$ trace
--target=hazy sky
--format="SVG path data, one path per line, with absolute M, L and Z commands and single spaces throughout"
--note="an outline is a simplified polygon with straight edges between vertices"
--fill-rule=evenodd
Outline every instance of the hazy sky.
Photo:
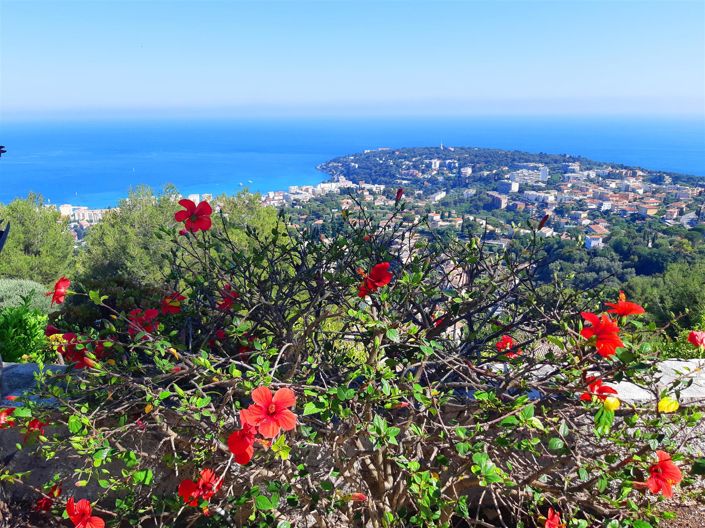
M 132 114 L 255 115 L 259 114 L 334 115 L 487 113 L 590 114 L 705 114 L 705 1 L 583 1 L 475 1 L 317 2 L 159 1 L 66 1 L 0 0 L 0 105 L 4 117 L 71 114 L 99 115 Z

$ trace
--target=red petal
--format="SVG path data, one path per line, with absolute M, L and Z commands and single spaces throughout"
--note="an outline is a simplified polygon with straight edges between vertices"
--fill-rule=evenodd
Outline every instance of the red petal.
M 266 438 L 273 438 L 279 433 L 281 428 L 279 424 L 272 417 L 267 416 L 259 423 L 258 429 L 261 435 Z
M 175 213 L 174 217 L 177 222 L 182 222 L 191 216 L 187 210 L 180 210 Z
M 210 205 L 207 201 L 201 201 L 195 209 L 194 214 L 198 216 L 212 215 L 212 209 Z
M 95 516 L 91 516 L 90 518 L 85 521 L 84 526 L 86 528 L 104 528 L 105 526 L 105 522 L 99 517 Z
M 267 415 L 268 417 L 267 409 L 257 404 L 252 404 L 248 408 L 241 411 L 241 417 L 245 419 L 247 424 L 253 426 L 257 426 Z
M 197 220 L 193 222 L 194 229 L 198 230 L 207 231 L 211 228 L 212 224 L 211 218 L 207 216 L 200 216 Z
M 268 387 L 262 386 L 253 390 L 252 394 L 252 398 L 255 403 L 267 409 L 272 402 L 273 396 L 271 391 Z
M 177 203 L 183 207 L 191 214 L 196 210 L 196 205 L 192 200 L 186 199 L 182 199 Z
M 594 327 L 599 326 L 600 324 L 600 319 L 596 314 L 589 312 L 581 312 L 581 316 Z
M 275 419 L 279 426 L 286 431 L 293 430 L 296 426 L 297 420 L 297 416 L 292 412 L 288 410 L 283 410 L 276 415 Z
M 276 405 L 277 410 L 289 408 L 294 406 L 296 402 L 296 398 L 295 394 L 291 389 L 287 388 L 280 388 L 274 395 L 272 399 L 272 403 Z
M 234 455 L 235 461 L 239 464 L 244 465 L 248 464 L 251 460 L 254 453 L 254 449 L 252 445 L 246 449 Z

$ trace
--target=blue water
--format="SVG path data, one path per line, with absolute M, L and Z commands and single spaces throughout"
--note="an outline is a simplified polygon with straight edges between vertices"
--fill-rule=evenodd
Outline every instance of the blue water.
M 372 148 L 445 145 L 486 147 L 578 155 L 597 160 L 705 176 L 705 119 L 495 118 L 484 117 L 456 119 L 367 119 L 287 120 L 136 121 L 44 122 L 4 123 L 0 129 L 0 141 L 9 151 L 0 159 L 0 203 L 31 192 L 41 193 L 53 203 L 68 203 L 100 207 L 115 205 L 133 186 L 144 183 L 158 189 L 169 183 L 175 184 L 182 193 L 232 193 L 244 188 L 260 192 L 284 189 L 293 184 L 310 184 L 322 181 L 326 176 L 314 170 L 317 164 L 337 156 Z

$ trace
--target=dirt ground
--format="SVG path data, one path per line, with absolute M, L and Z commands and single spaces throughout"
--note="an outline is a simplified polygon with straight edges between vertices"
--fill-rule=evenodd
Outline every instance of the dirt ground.
M 705 527 L 705 505 L 701 504 L 673 507 L 670 509 L 677 515 L 676 519 L 667 523 L 670 528 L 701 528 Z

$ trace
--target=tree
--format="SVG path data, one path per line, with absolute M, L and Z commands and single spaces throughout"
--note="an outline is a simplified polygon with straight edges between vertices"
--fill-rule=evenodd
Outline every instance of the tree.
M 155 195 L 150 187 L 140 186 L 130 191 L 128 197 L 120 202 L 118 208 L 109 211 L 100 223 L 93 227 L 86 238 L 86 246 L 79 256 L 79 279 L 97 281 L 125 281 L 138 286 L 151 286 L 160 283 L 163 279 L 165 268 L 164 256 L 170 246 L 169 241 L 160 236 L 160 230 L 174 225 L 173 214 L 178 208 L 178 194 L 175 188 L 167 186 L 161 194 Z
M 700 260 L 691 264 L 683 262 L 671 264 L 663 275 L 652 277 L 635 277 L 630 281 L 629 288 L 635 299 L 649 306 L 652 313 L 659 324 L 666 324 L 672 320 L 671 313 L 679 318 L 679 326 L 686 328 L 698 327 L 705 313 L 705 300 L 702 295 L 702 278 L 705 274 L 705 260 Z
M 120 202 L 119 207 L 107 213 L 102 221 L 90 230 L 86 239 L 86 246 L 79 256 L 77 283 L 85 290 L 99 289 L 115 300 L 115 308 L 120 309 L 141 304 L 150 299 L 164 294 L 168 288 L 170 262 L 176 258 L 188 260 L 188 251 L 184 248 L 174 251 L 174 238 L 178 236 L 179 228 L 174 219 L 174 213 L 182 207 L 178 203 L 180 196 L 175 186 L 167 186 L 159 195 L 146 185 L 130 190 L 128 197 Z M 212 201 L 213 208 L 221 211 L 213 214 L 214 232 L 220 228 L 219 214 L 225 215 L 233 228 L 229 233 L 235 246 L 245 249 L 248 242 L 244 234 L 247 227 L 259 232 L 270 230 L 276 223 L 277 210 L 261 206 L 259 195 L 243 192 L 235 196 L 220 196 Z M 84 324 L 97 318 L 96 307 L 84 299 L 77 299 L 65 308 L 67 319 Z M 179 284 L 171 284 L 171 288 L 178 289 Z
M 33 280 L 46 285 L 53 282 L 62 275 L 70 273 L 74 265 L 74 240 L 67 222 L 56 209 L 46 206 L 42 197 L 36 194 L 30 194 L 24 199 L 17 199 L 6 205 L 0 205 L 0 217 L 12 225 L 11 232 L 0 259 L 0 278 L 15 278 Z

